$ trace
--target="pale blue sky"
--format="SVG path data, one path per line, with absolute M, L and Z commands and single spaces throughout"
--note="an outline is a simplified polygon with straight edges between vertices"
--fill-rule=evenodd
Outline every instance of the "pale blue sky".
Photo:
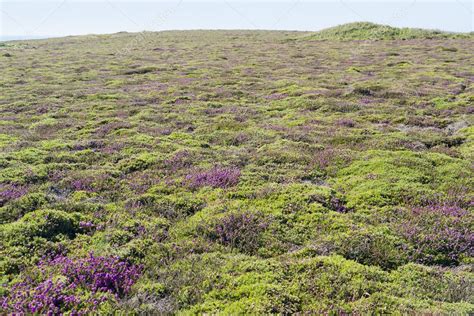
M 247 0 L 226 0 L 216 1 L 178 0 L 156 1 L 147 0 L 133 1 L 101 0 L 89 1 L 70 0 L 38 1 L 8 1 L 0 0 L 0 36 L 5 39 L 11 36 L 18 37 L 58 36 L 69 35 L 111 33 L 122 31 L 135 32 L 145 30 L 154 31 L 176 29 L 272 29 L 295 30 L 316 30 L 348 22 L 359 21 L 369 21 L 397 26 L 432 28 L 450 31 L 468 32 L 473 30 L 473 2 L 464 0 L 393 0 L 389 1 L 375 0 L 362 2 L 353 0 L 318 1 L 302 0 L 282 0 L 278 1 L 264 0 L 251 1 Z

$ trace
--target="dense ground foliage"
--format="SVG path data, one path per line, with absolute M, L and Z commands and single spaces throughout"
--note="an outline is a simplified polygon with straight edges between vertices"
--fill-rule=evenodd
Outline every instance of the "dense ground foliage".
M 474 40 L 474 33 L 453 33 L 436 30 L 431 30 L 412 28 L 402 28 L 392 27 L 388 25 L 383 25 L 367 22 L 353 22 L 325 29 L 311 34 L 304 38 L 323 40 L 396 40 L 419 39 L 452 39 L 461 38 Z
M 195 31 L 89 36 L 0 43 L 0 223 L 1 300 L 3 312 L 83 314 L 96 311 L 213 313 L 376 312 L 474 313 L 472 258 L 474 254 L 473 211 L 474 105 L 474 41 L 469 38 L 417 38 L 405 40 L 358 41 L 315 40 L 310 33 L 248 31 Z

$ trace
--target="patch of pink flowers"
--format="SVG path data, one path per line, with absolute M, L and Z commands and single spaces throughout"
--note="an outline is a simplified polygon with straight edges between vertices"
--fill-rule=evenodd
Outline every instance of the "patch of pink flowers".
M 413 259 L 421 263 L 450 265 L 457 264 L 463 256 L 474 256 L 474 234 L 472 230 L 473 219 L 467 210 L 455 205 L 441 204 L 430 205 L 411 209 L 408 219 L 400 225 L 399 229 L 403 236 L 413 244 L 415 250 L 413 255 Z
M 17 199 L 23 196 L 28 193 L 28 191 L 27 187 L 15 184 L 0 184 L 0 206 L 11 200 Z
M 215 188 L 228 188 L 237 185 L 241 174 L 240 169 L 232 167 L 230 168 L 215 167 L 209 170 L 193 173 L 186 176 L 186 181 L 191 188 L 197 188 L 201 187 L 208 186 Z
M 107 299 L 107 293 L 118 299 L 129 293 L 130 289 L 140 276 L 142 270 L 140 266 L 132 265 L 115 256 L 109 257 L 95 256 L 91 253 L 88 257 L 74 260 L 64 256 L 59 256 L 51 260 L 40 261 L 37 265 L 36 278 L 27 277 L 21 282 L 15 284 L 11 287 L 9 295 L 3 298 L 1 306 L 4 311 L 23 314 L 34 313 L 53 315 L 68 312 L 72 314 L 82 314 L 94 311 L 103 302 Z M 91 294 L 84 295 L 87 291 Z
M 269 225 L 269 221 L 264 218 L 262 214 L 258 213 L 245 212 L 237 214 L 231 214 L 221 219 L 221 221 L 214 227 L 213 237 L 223 245 L 234 247 L 239 249 L 247 253 L 254 253 L 261 245 L 261 240 L 260 239 L 261 235 Z

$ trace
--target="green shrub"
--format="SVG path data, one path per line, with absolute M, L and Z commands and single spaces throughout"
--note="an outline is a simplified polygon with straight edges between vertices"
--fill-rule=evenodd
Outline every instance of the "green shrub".
M 303 313 L 325 313 L 330 312 L 349 313 L 355 310 L 352 307 L 353 302 L 363 299 L 383 290 L 383 284 L 387 279 L 387 274 L 378 268 L 365 266 L 345 259 L 339 256 L 303 258 L 296 263 L 289 266 L 292 278 L 289 287 L 290 291 L 301 299 Z
M 474 281 L 474 275 L 467 267 L 454 271 L 449 271 L 436 267 L 427 267 L 422 265 L 410 263 L 392 272 L 390 276 L 392 280 L 391 292 L 395 295 L 412 299 L 420 299 L 429 300 L 452 303 L 455 302 L 473 302 L 474 296 L 472 289 L 472 285 Z
M 122 161 L 121 160 L 118 167 L 118 169 L 125 173 L 129 173 L 146 169 L 152 165 L 156 162 L 156 156 L 152 154 L 148 153 L 143 153 Z
M 145 194 L 139 197 L 135 200 L 128 203 L 130 204 L 142 208 L 162 217 L 172 220 L 177 220 L 184 217 L 192 215 L 202 209 L 205 205 L 205 201 L 190 193 L 181 193 L 183 194 L 163 195 Z
M 56 210 L 46 209 L 33 211 L 27 214 L 17 221 L 12 223 L 0 225 L 0 238 L 3 242 L 3 248 L 1 251 L 3 258 L 1 261 L 0 266 L 5 274 L 17 273 L 20 267 L 34 262 L 47 253 L 51 253 L 60 252 L 64 246 L 63 242 L 75 238 L 76 234 L 82 232 L 80 225 L 81 220 L 84 219 L 83 215 L 76 213 L 71 214 Z
M 336 186 L 344 191 L 348 200 L 348 207 L 375 206 L 396 205 L 408 202 L 416 203 L 423 199 L 434 195 L 437 189 L 448 190 L 447 184 L 464 179 L 469 179 L 466 171 L 467 165 L 462 160 L 451 158 L 442 154 L 425 154 L 402 151 L 391 152 L 387 151 L 371 151 L 364 156 L 364 160 L 357 160 L 348 167 L 340 170 L 335 181 Z
M 3 234 L 11 245 L 19 245 L 29 241 L 37 237 L 43 238 L 48 240 L 52 240 L 59 235 L 64 235 L 73 238 L 80 230 L 79 223 L 81 219 L 82 215 L 78 213 L 70 214 L 62 211 L 45 209 L 43 210 L 32 211 L 24 216 L 18 221 L 10 224 L 3 224 Z
M 348 259 L 354 260 L 365 265 L 373 265 L 378 266 L 384 269 L 393 269 L 407 262 L 408 258 L 409 245 L 402 239 L 392 234 L 389 230 L 379 226 L 378 228 L 373 228 L 350 231 L 349 233 L 334 235 L 334 240 L 336 252 Z
M 24 215 L 35 210 L 40 208 L 48 204 L 50 200 L 45 194 L 41 193 L 30 193 L 0 208 L 0 223 L 4 223 L 11 222 L 20 218 Z

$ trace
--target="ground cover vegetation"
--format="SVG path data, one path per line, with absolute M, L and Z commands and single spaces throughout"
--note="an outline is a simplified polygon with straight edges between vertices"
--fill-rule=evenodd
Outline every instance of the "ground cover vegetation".
M 0 43 L 0 228 L 1 310 L 6 313 L 37 313 L 64 314 L 109 313 L 113 311 L 198 314 L 203 313 L 391 313 L 474 314 L 473 234 L 474 82 L 473 36 L 428 31 L 391 29 L 373 32 L 374 25 L 361 23 L 342 26 L 319 33 L 271 31 L 181 31 L 135 34 L 124 33 Z

